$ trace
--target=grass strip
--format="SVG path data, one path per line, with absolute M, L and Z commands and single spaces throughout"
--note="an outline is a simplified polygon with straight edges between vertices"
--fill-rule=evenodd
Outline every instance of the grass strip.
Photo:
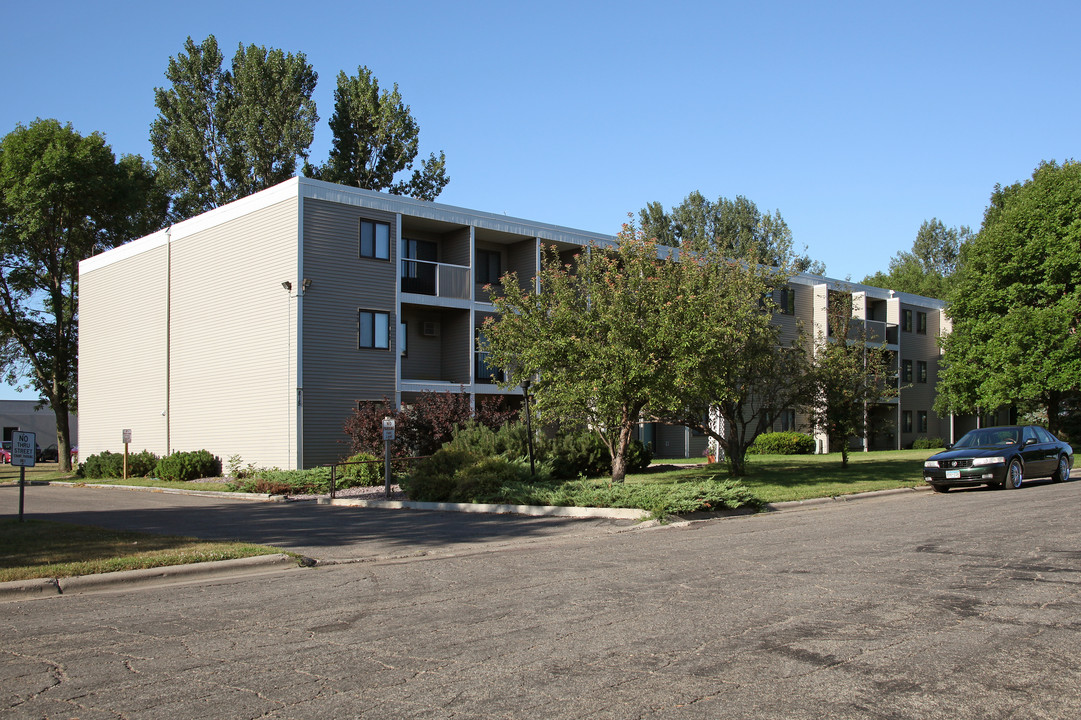
M 936 451 L 930 450 L 851 452 L 847 468 L 842 466 L 840 453 L 817 455 L 768 455 L 748 456 L 747 475 L 739 479 L 761 502 L 767 503 L 835 496 L 880 490 L 924 486 L 922 475 L 923 461 Z M 627 476 L 627 484 L 653 484 L 698 482 L 715 478 L 721 481 L 728 476 L 723 463 L 657 472 L 648 471 Z
M 33 519 L 20 522 L 14 519 L 0 520 L 0 582 L 37 578 L 64 577 L 258 556 L 283 552 L 276 548 L 240 542 L 225 542 L 116 530 Z

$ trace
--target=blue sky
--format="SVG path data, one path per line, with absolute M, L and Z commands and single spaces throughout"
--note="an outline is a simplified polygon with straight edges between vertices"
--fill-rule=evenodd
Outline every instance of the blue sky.
M 993 187 L 1026 179 L 1041 160 L 1075 158 L 1081 120 L 1077 79 L 1081 47 L 1072 37 L 1081 23 L 1081 4 L 1074 2 L 777 2 L 436 2 L 75 2 L 6 3 L 0 13 L 0 135 L 42 116 L 69 122 L 80 132 L 103 131 L 115 152 L 151 156 L 147 129 L 156 115 L 152 91 L 163 84 L 167 59 L 181 51 L 186 37 L 216 36 L 228 61 L 239 42 L 305 53 L 321 78 L 315 95 L 321 119 L 311 151 L 313 161 L 323 161 L 330 147 L 329 119 L 336 74 L 366 64 L 386 87 L 396 82 L 421 128 L 421 155 L 445 150 L 451 181 L 438 201 L 598 232 L 616 233 L 628 214 L 655 200 L 670 208 L 695 188 L 711 199 L 745 195 L 765 210 L 779 210 L 811 256 L 826 263 L 828 276 L 857 280 L 886 267 L 893 254 L 909 248 L 923 219 L 977 228 Z

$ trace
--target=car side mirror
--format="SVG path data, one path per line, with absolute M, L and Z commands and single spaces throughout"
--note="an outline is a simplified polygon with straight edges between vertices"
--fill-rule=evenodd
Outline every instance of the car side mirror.
M 1029 438 L 1024 441 L 1023 446 L 1026 446 L 1037 443 L 1037 438 Z

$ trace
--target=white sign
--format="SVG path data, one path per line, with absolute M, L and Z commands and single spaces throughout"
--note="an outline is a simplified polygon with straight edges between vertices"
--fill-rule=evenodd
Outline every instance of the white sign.
M 382 425 L 383 427 L 383 439 L 386 441 L 391 441 L 395 439 L 395 419 L 388 417 L 383 419 Z
M 122 429 L 122 442 L 126 444 L 131 443 L 132 439 L 132 431 L 129 429 Z
M 34 467 L 36 459 L 36 435 L 32 432 L 25 432 L 17 431 L 12 433 L 12 448 L 11 463 L 14 466 L 29 467 Z

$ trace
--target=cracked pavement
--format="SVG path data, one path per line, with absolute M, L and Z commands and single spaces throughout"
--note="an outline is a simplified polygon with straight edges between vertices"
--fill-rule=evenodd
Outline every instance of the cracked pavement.
M 1034 484 L 1009 493 L 974 490 L 944 494 L 914 493 L 777 513 L 635 530 L 572 524 L 529 536 L 529 542 L 455 542 L 452 552 L 95 594 L 44 598 L 0 605 L 0 713 L 19 718 L 660 718 L 1073 718 L 1081 716 L 1081 559 L 1075 513 L 1081 482 Z

